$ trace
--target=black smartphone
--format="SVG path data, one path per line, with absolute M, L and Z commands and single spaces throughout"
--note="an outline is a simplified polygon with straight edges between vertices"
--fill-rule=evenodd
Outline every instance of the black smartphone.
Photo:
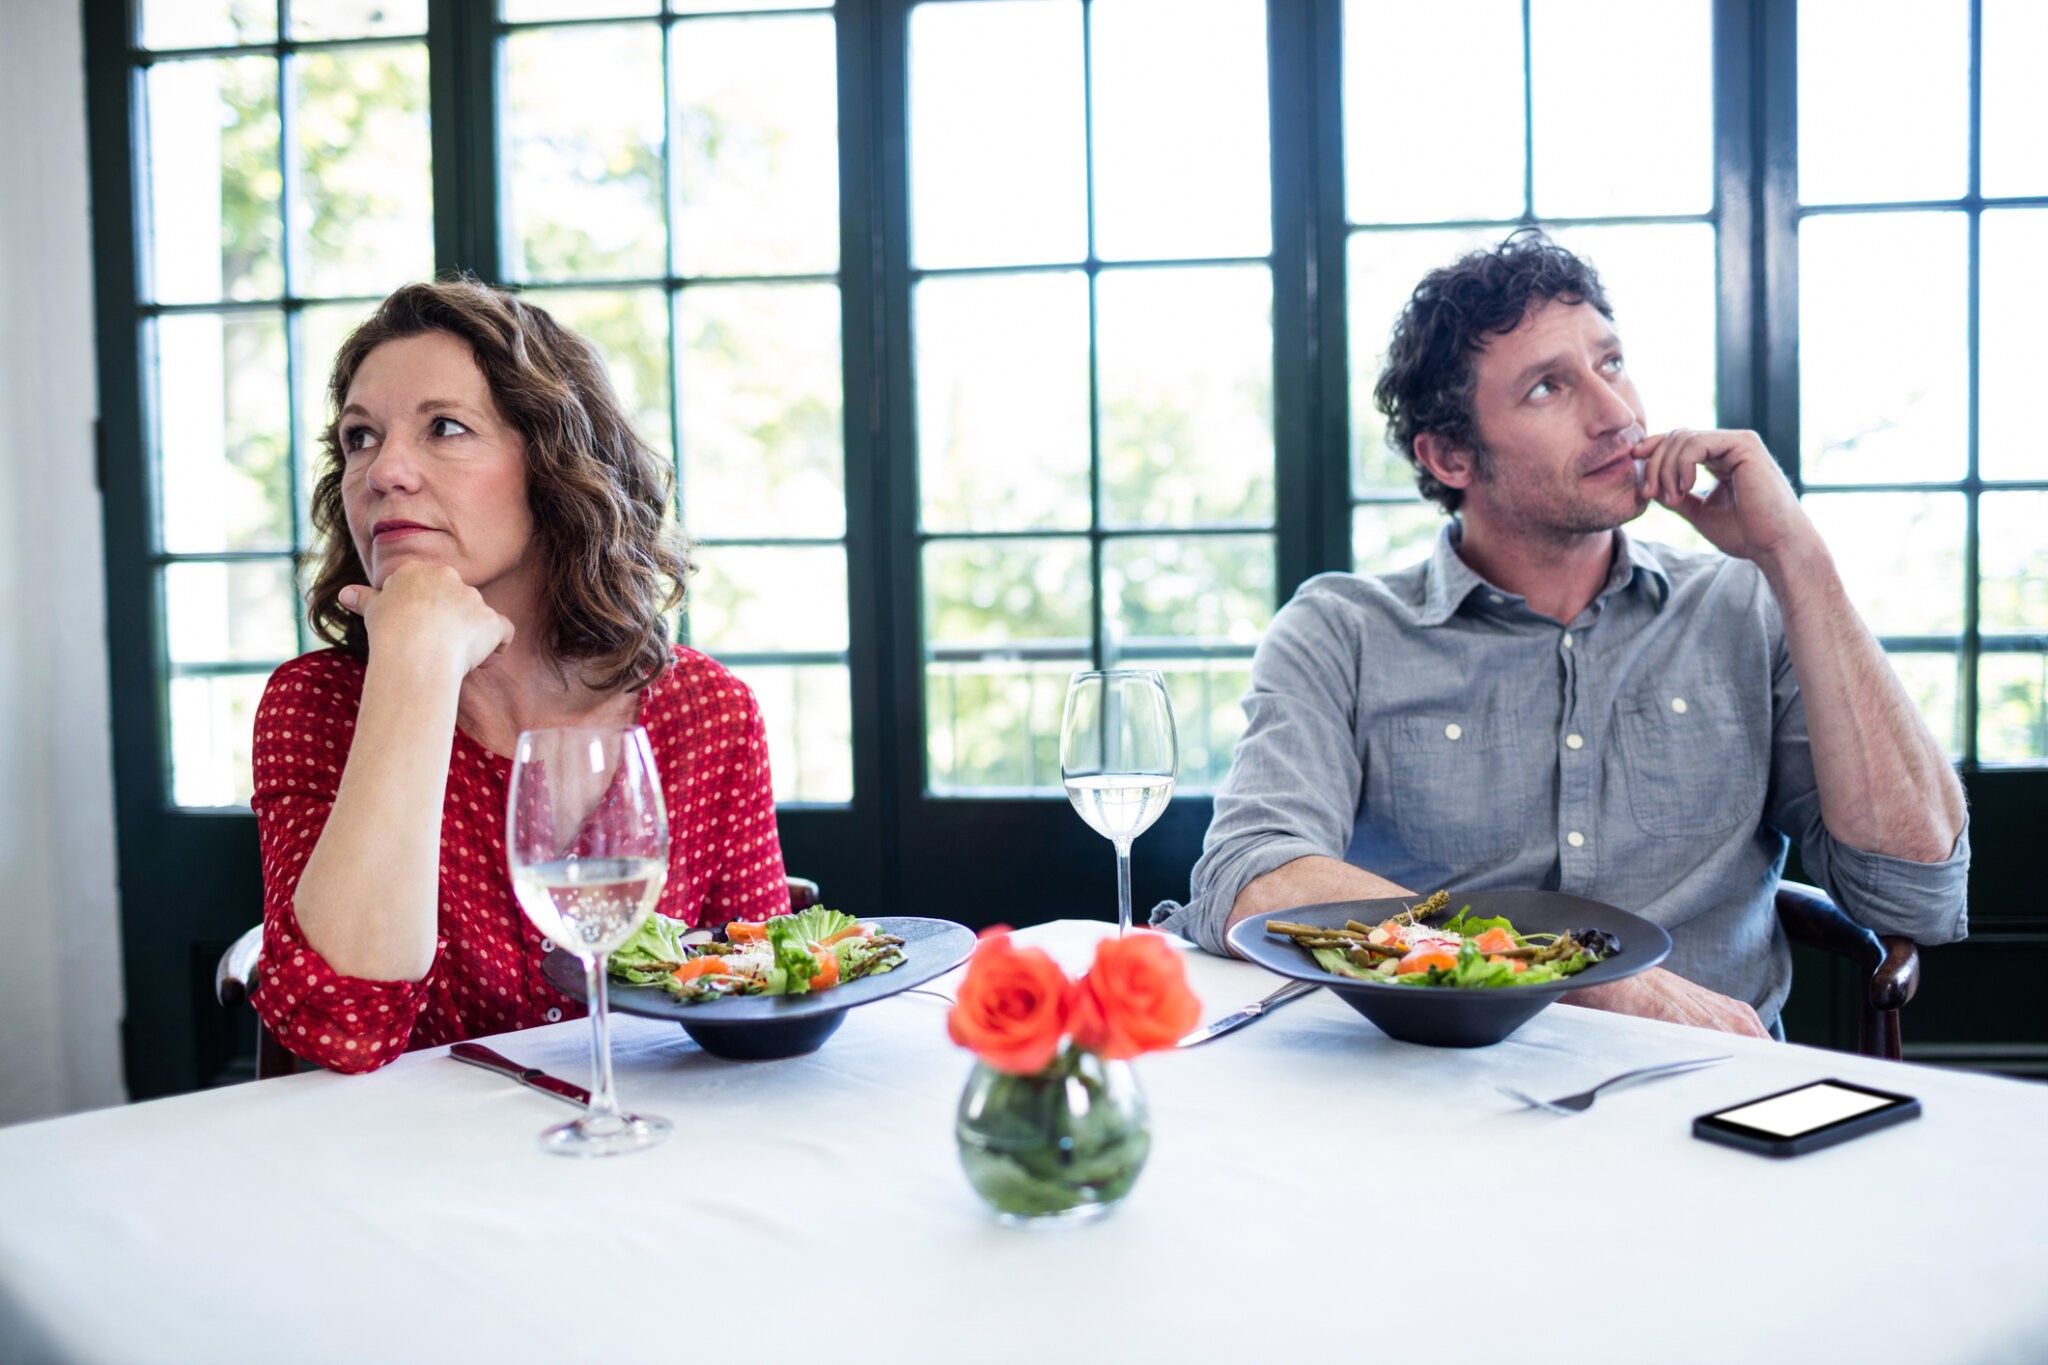
M 1823 1148 L 1920 1115 L 1921 1105 L 1916 1098 L 1833 1079 L 1803 1085 L 1694 1119 L 1693 1136 L 1773 1156 L 1792 1156 Z

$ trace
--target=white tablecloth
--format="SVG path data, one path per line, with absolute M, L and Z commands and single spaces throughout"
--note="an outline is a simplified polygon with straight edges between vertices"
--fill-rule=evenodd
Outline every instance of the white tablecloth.
M 557 1101 L 427 1051 L 366 1077 L 308 1074 L 0 1130 L 0 1361 L 182 1362 L 686 1360 L 1160 1362 L 1302 1358 L 1636 1361 L 2048 1361 L 2048 1087 L 1878 1062 L 1554 1006 L 1492 1049 L 1440 1050 L 1392 1042 L 1327 993 L 1315 995 L 1219 1042 L 1138 1062 L 1153 1114 L 1154 1154 L 1130 1199 L 1100 1222 L 1043 1231 L 1005 1228 L 986 1216 L 957 1168 L 951 1117 L 971 1060 L 947 1041 L 940 1000 L 908 994 L 856 1010 L 819 1053 L 778 1063 L 728 1063 L 704 1056 L 673 1026 L 618 1016 L 614 1035 L 622 1100 L 675 1121 L 665 1147 L 626 1158 L 580 1163 L 537 1151 L 535 1133 L 569 1114 Z M 1829 1075 L 1919 1095 L 1925 1117 L 1797 1160 L 1774 1161 L 1691 1138 L 1695 1114 Z M 1730 1064 L 1615 1092 L 1573 1120 L 1515 1108 L 1494 1083 L 1559 1094 L 1636 1064 L 1732 1050 Z M 496 1040 L 519 1060 L 585 1080 L 587 1024 L 573 1021 Z M 1209 1015 L 1246 1003 L 1276 983 L 1258 968 L 1188 952 Z M 1069 921 L 1025 932 L 1078 968 L 1105 925 Z

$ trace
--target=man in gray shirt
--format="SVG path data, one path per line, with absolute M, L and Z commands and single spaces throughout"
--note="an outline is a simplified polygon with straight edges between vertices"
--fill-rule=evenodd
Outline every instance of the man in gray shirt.
M 1790 952 L 1773 909 L 1790 838 L 1808 871 L 1863 925 L 1934 944 L 1965 935 L 1966 819 L 1961 784 L 1848 599 L 1828 550 L 1765 446 L 1753 432 L 1675 430 L 1650 436 L 1601 285 L 1590 267 L 1532 230 L 1425 277 L 1401 316 L 1375 396 L 1424 493 L 1454 515 L 1428 562 L 1392 574 L 1312 578 L 1276 616 L 1254 660 L 1247 719 L 1185 906 L 1160 905 L 1152 921 L 1222 953 L 1228 925 L 1254 913 L 1325 901 L 1502 888 L 1552 888 L 1620 905 L 1666 926 L 1676 945 L 1665 967 L 1565 996 L 1570 1002 L 1738 1032 L 1762 1034 L 1789 992 Z M 1689 553 L 1632 540 L 1620 528 L 1655 499 L 1688 520 L 1721 554 Z M 1702 467 L 1718 481 L 1704 497 L 1694 487 Z

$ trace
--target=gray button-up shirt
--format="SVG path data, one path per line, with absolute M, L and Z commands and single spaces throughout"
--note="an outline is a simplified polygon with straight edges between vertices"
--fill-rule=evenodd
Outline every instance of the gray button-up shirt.
M 1666 967 L 1775 1018 L 1789 990 L 1791 955 L 1772 902 L 1790 839 L 1798 839 L 1805 869 L 1862 925 L 1932 945 L 1964 936 L 1967 830 L 1945 862 L 1927 865 L 1855 849 L 1831 837 L 1822 820 L 1804 711 L 1775 598 L 1754 564 L 1618 538 L 1614 566 L 1600 595 L 1569 626 L 1531 610 L 1523 598 L 1488 585 L 1457 556 L 1453 522 L 1426 563 L 1375 577 L 1328 573 L 1308 581 L 1276 616 L 1256 655 L 1244 708 L 1249 722 L 1221 791 L 1186 907 L 1162 903 L 1152 922 L 1222 953 L 1222 929 L 1239 892 L 1252 880 L 1304 855 L 1336 856 L 1421 892 L 1543 888 L 1583 895 L 1644 915 L 1668 929 L 1676 945 Z

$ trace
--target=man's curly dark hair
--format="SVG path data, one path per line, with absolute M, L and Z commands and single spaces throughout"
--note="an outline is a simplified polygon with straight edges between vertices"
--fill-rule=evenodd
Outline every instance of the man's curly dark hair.
M 1535 304 L 1554 300 L 1590 304 L 1611 321 L 1614 316 L 1594 268 L 1532 227 L 1511 234 L 1495 248 L 1474 252 L 1424 277 L 1395 323 L 1385 362 L 1374 389 L 1375 404 L 1386 419 L 1386 439 L 1414 468 L 1419 491 L 1450 514 L 1459 508 L 1464 493 L 1437 480 L 1415 456 L 1415 439 L 1421 432 L 1433 432 L 1458 449 L 1471 451 L 1483 472 L 1490 454 L 1478 429 L 1473 400 L 1476 381 L 1475 357 L 1490 336 L 1512 332 Z

